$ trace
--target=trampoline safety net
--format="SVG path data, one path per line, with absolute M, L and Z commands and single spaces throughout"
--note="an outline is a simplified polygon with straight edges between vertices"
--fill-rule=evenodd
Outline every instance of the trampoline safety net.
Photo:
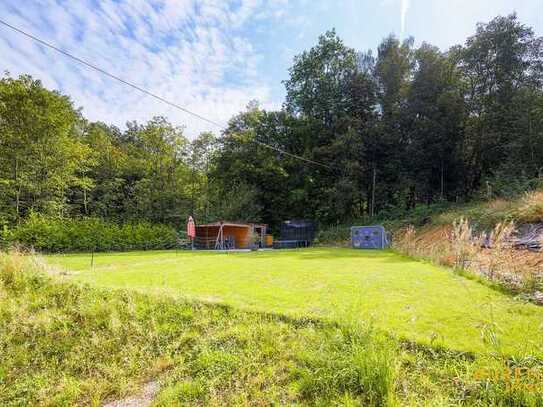
M 274 242 L 274 248 L 281 248 L 306 247 L 311 245 L 315 237 L 316 231 L 316 226 L 315 222 L 307 220 L 287 220 L 282 223 L 280 229 L 280 240 Z

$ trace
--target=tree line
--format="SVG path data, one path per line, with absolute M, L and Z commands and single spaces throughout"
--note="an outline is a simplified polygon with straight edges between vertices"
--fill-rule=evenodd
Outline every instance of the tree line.
M 462 44 L 443 51 L 425 42 L 417 48 L 412 38 L 402 41 L 391 35 L 378 44 L 376 53 L 348 48 L 333 30 L 322 35 L 314 47 L 296 56 L 285 81 L 286 97 L 282 110 L 268 112 L 252 101 L 244 111 L 232 118 L 219 136 L 207 132 L 190 141 L 179 128 L 160 116 L 145 123 L 129 122 L 124 130 L 99 122 L 88 122 L 67 96 L 45 89 L 39 81 L 25 75 L 15 79 L 6 74 L 0 81 L 0 224 L 16 224 L 34 212 L 58 218 L 95 217 L 122 223 L 137 220 L 178 225 L 191 214 L 200 222 L 220 218 L 261 221 L 275 225 L 287 218 L 312 218 L 324 223 L 335 223 L 436 202 L 458 202 L 480 197 L 512 195 L 539 185 L 543 177 L 543 40 L 513 14 L 477 25 L 476 32 Z M 327 165 L 321 166 L 295 159 L 291 153 Z M 260 142 L 276 147 L 276 151 L 262 146 Z

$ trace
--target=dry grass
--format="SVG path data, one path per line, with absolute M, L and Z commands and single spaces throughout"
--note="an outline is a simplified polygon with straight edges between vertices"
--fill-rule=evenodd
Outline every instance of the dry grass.
M 509 221 L 513 221 L 517 224 L 534 223 L 543 222 L 543 189 L 527 192 L 515 199 L 509 200 L 499 198 L 483 202 L 473 202 L 468 204 L 456 206 L 432 216 L 431 224 L 436 225 L 452 224 L 456 220 L 462 217 L 468 218 L 473 226 L 477 226 L 477 229 L 490 229 L 500 222 Z
M 394 239 L 394 248 L 410 256 L 425 258 L 435 263 L 452 267 L 458 270 L 466 271 L 486 278 L 516 292 L 529 292 L 534 299 L 539 297 L 538 291 L 542 290 L 543 276 L 543 256 L 539 253 L 514 249 L 511 242 L 516 229 L 514 223 L 510 221 L 499 222 L 489 233 L 475 233 L 469 221 L 464 218 L 460 218 L 451 225 L 444 225 L 427 227 L 418 231 L 411 226 L 405 228 L 397 232 Z
M 496 211 L 504 211 L 509 210 L 511 206 L 511 202 L 506 200 L 502 198 L 498 198 L 491 201 L 487 205 L 489 209 Z
M 403 253 L 413 257 L 419 257 L 436 260 L 436 263 L 452 267 L 455 265 L 455 257 L 452 251 L 452 247 L 449 243 L 449 237 L 452 232 L 452 227 L 449 225 L 444 225 L 425 227 L 418 231 L 411 225 L 397 231 L 394 235 L 392 241 L 393 248 Z
M 479 239 L 474 239 L 473 231 L 468 221 L 461 217 L 459 220 L 453 222 L 453 226 L 448 240 L 449 240 L 452 249 L 455 268 L 465 268 L 468 263 L 474 256 L 477 245 Z
M 543 255 L 525 250 L 518 250 L 512 247 L 516 226 L 543 222 L 543 189 L 526 193 L 514 200 L 496 199 L 488 202 L 473 204 L 469 206 L 452 209 L 437 215 L 429 225 L 419 229 L 409 226 L 398 231 L 395 236 L 394 246 L 398 250 L 409 255 L 428 259 L 436 263 L 467 271 L 489 279 L 517 292 L 527 292 L 540 303 L 543 298 Z
M 520 204 L 517 210 L 518 218 L 522 221 L 528 223 L 534 223 L 543 221 L 543 190 L 539 190 L 537 191 L 529 192 L 524 195 L 520 200 Z

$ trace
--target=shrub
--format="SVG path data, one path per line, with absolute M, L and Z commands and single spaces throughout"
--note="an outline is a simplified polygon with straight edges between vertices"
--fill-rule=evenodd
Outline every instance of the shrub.
M 143 222 L 120 224 L 105 221 L 97 218 L 63 219 L 50 218 L 36 214 L 31 214 L 25 221 L 11 229 L 5 227 L 0 233 L 0 244 L 4 247 L 16 245 L 45 252 L 111 251 L 136 250 L 169 249 L 175 247 L 177 243 L 177 233 L 171 226 Z
M 332 226 L 318 231 L 316 238 L 314 243 L 318 245 L 337 245 L 348 246 L 350 238 L 350 226 L 336 225 L 338 226 Z

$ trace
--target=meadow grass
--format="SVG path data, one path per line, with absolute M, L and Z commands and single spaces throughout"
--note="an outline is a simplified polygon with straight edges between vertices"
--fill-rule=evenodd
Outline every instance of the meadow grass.
M 103 289 L 60 279 L 39 257 L 0 253 L 0 405 L 13 406 L 42 405 L 96 405 L 137 392 L 146 381 L 158 381 L 160 390 L 153 402 L 154 406 L 207 405 L 366 405 L 370 406 L 421 405 L 452 405 L 539 406 L 543 404 L 542 365 L 536 357 L 512 358 L 497 354 L 471 354 L 397 340 L 368 323 L 299 318 L 268 312 L 250 312 L 224 305 L 181 300 L 168 296 L 144 295 L 132 290 Z M 504 374 L 516 369 L 525 369 L 518 378 Z
M 47 261 L 68 273 L 68 278 L 100 287 L 128 289 L 163 296 L 230 305 L 242 310 L 277 313 L 299 318 L 309 317 L 344 323 L 365 321 L 397 338 L 463 352 L 493 352 L 519 357 L 543 355 L 543 308 L 527 303 L 446 269 L 405 257 L 389 251 L 360 251 L 348 249 L 317 248 L 304 250 L 240 253 L 182 252 L 165 251 L 95 254 L 92 269 L 89 254 L 47 256 Z
M 384 405 L 394 402 L 395 347 L 387 338 L 368 327 L 340 327 L 307 320 L 297 320 L 266 314 L 240 312 L 228 307 L 163 299 L 132 293 L 98 289 L 52 280 L 36 258 L 0 254 L 0 361 L 0 405 L 99 405 L 105 400 L 135 392 L 140 384 L 148 380 L 160 380 L 162 390 L 154 404 L 163 406 L 194 404 L 203 405 L 284 404 L 296 403 L 329 405 L 346 397 L 359 404 Z

